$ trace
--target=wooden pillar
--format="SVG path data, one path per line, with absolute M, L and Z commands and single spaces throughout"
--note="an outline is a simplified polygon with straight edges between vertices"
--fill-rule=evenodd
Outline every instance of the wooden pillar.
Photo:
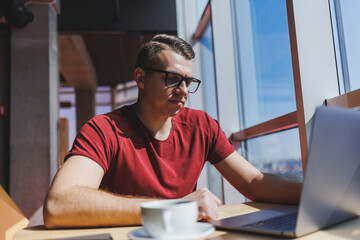
M 10 91 L 10 86 L 9 57 L 9 39 L 10 35 L 8 30 L 1 30 L 0 33 L 0 184 L 7 192 L 9 189 L 9 161 L 10 163 L 9 154 L 9 115 Z
M 60 153 L 59 166 L 63 165 L 65 156 L 66 156 L 69 150 L 69 122 L 67 118 L 60 118 L 60 125 L 59 123 L 60 129 Z
M 30 218 L 30 224 L 42 224 L 42 205 L 51 181 L 57 170 L 58 162 L 58 108 L 59 104 L 58 95 L 59 76 L 58 63 L 57 32 L 57 14 L 52 6 L 46 5 L 30 5 L 26 8 L 34 14 L 34 21 L 22 29 L 13 28 L 11 32 L 11 61 L 10 74 L 11 78 L 10 141 L 10 195 L 26 217 Z

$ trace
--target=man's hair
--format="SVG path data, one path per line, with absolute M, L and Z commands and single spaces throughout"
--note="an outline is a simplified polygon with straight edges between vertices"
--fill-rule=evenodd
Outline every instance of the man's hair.
M 195 56 L 192 46 L 184 40 L 176 36 L 163 34 L 159 34 L 154 37 L 151 41 L 143 45 L 138 55 L 135 67 L 142 67 L 146 66 L 150 67 L 156 65 L 154 66 L 158 66 L 162 64 L 158 56 L 159 53 L 163 50 L 171 50 L 184 57 L 189 60 L 193 59 Z

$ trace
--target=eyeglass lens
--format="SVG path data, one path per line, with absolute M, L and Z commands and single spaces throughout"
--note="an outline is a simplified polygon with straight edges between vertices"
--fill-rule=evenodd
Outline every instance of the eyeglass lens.
M 195 80 L 190 78 L 185 80 L 182 76 L 174 73 L 169 73 L 167 74 L 166 85 L 171 88 L 175 88 L 179 87 L 183 80 L 184 79 L 187 86 L 189 90 L 189 92 L 194 92 L 197 90 L 199 83 L 194 81 Z

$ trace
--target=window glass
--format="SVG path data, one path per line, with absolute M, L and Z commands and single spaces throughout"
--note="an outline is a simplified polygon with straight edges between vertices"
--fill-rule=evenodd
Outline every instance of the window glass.
M 212 118 L 217 119 L 217 101 L 216 84 L 215 80 L 214 59 L 213 48 L 212 31 L 212 27 L 210 23 L 206 29 L 201 39 L 201 71 L 202 81 L 201 83 L 203 90 L 204 109 Z
M 240 103 L 243 122 L 240 124 L 244 129 L 296 110 L 295 94 L 292 67 L 291 53 L 287 19 L 286 0 L 268 0 L 246 1 L 241 1 L 233 1 L 234 9 L 234 27 L 237 58 L 237 76 L 239 83 Z
M 247 141 L 247 149 L 246 156 L 250 163 L 251 163 L 261 171 L 275 174 L 296 181 L 302 181 L 303 174 L 301 160 L 301 155 L 298 131 L 298 128 L 292 129 L 252 139 Z
M 112 92 L 111 87 L 107 86 L 99 86 L 98 88 L 97 86 L 97 91 L 95 95 L 95 104 L 96 102 L 95 111 L 95 115 L 98 115 L 106 113 L 112 111 Z
M 333 25 L 335 46 L 336 50 L 339 79 L 342 93 L 352 91 L 360 88 L 360 70 L 359 66 L 360 58 L 360 48 L 359 44 L 360 40 L 360 29 L 358 25 L 360 8 L 360 1 L 356 0 L 332 0 L 330 2 Z
M 115 99 L 114 98 L 116 108 L 119 108 L 124 106 L 133 104 L 137 101 L 138 95 L 138 89 L 137 85 L 135 81 L 129 81 L 131 82 L 121 83 L 123 84 L 118 84 L 116 88 Z

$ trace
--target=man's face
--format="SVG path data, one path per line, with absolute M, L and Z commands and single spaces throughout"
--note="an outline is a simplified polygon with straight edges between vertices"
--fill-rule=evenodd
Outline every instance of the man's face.
M 142 95 L 144 103 L 147 104 L 158 114 L 165 117 L 170 117 L 176 115 L 179 111 L 185 105 L 188 95 L 188 89 L 183 81 L 179 88 L 168 88 L 165 83 L 165 73 L 150 71 L 146 70 L 145 73 L 145 78 L 143 91 Z M 159 58 L 162 63 L 163 67 L 153 67 L 160 70 L 178 73 L 186 77 L 192 77 L 193 75 L 192 62 L 184 57 L 170 50 L 162 50 L 159 54 Z

